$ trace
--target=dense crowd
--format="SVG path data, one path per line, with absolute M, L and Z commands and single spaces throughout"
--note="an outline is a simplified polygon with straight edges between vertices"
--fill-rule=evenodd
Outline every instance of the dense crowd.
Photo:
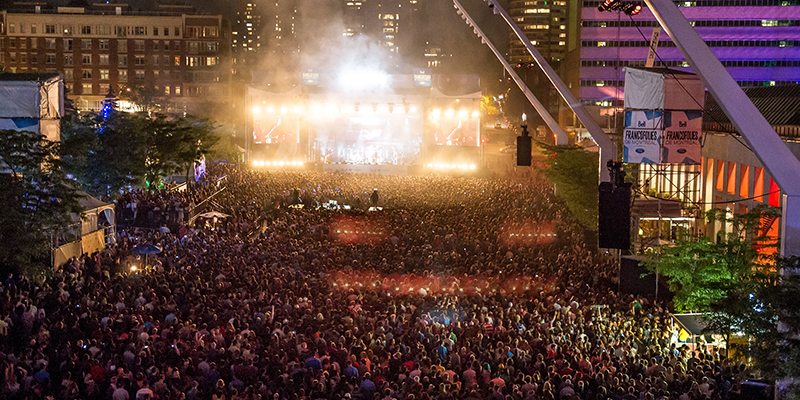
M 432 176 L 402 177 L 301 172 L 229 171 L 226 189 L 215 200 L 229 216 L 217 224 L 178 231 L 121 228 L 116 245 L 65 264 L 49 281 L 39 286 L 20 276 L 4 280 L 0 300 L 0 399 L 210 399 L 214 400 L 345 399 L 417 400 L 438 399 L 556 400 L 577 399 L 737 399 L 746 368 L 729 364 L 716 353 L 695 352 L 671 343 L 673 328 L 662 305 L 614 292 L 615 264 L 586 249 L 582 229 L 571 220 L 545 181 L 520 182 Z M 158 244 L 164 251 L 145 260 L 131 252 L 137 244 Z M 258 226 L 257 235 L 245 235 L 248 227 Z
M 227 169 L 217 168 L 216 175 L 203 175 L 197 181 L 185 186 L 178 190 L 179 185 L 172 184 L 162 189 L 148 190 L 135 190 L 124 193 L 116 199 L 116 221 L 119 225 L 157 228 L 166 225 L 175 226 L 185 222 L 188 217 L 188 212 L 221 188 L 224 183 Z

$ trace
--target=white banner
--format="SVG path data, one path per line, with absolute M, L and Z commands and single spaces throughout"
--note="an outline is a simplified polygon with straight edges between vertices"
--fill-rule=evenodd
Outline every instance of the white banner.
M 661 111 L 625 111 L 625 118 L 623 162 L 630 163 L 657 164 L 659 160 L 661 140 Z
M 702 111 L 664 111 L 664 135 L 661 162 L 666 163 L 697 164 L 701 164 L 701 148 L 702 126 Z
M 624 69 L 625 73 L 624 92 L 624 107 L 627 109 L 663 109 L 665 100 L 664 85 L 664 76 L 660 73 L 641 70 L 626 67 Z

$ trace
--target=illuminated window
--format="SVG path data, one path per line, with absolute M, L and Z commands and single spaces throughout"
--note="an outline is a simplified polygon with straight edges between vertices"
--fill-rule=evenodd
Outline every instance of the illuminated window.
M 769 200 L 769 205 L 775 207 L 780 207 L 781 200 L 781 192 L 779 187 L 775 181 L 770 177 Z
M 764 202 L 764 196 L 763 198 L 764 190 L 764 169 L 760 167 L 754 167 L 754 190 L 753 192 L 754 200 L 758 202 Z
M 736 162 L 728 162 L 728 176 L 727 189 L 728 193 L 732 194 L 736 194 L 736 181 L 737 183 L 736 174 Z
M 750 165 L 741 165 L 740 180 L 740 188 L 739 195 L 744 198 L 749 197 L 749 191 L 750 169 Z

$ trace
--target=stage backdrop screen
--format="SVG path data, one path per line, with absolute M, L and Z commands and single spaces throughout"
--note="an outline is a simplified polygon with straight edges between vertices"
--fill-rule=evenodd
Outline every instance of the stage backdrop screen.
M 394 109 L 393 112 L 365 110 L 342 113 L 330 118 L 322 118 L 310 122 L 316 139 L 315 148 L 325 163 L 385 164 L 405 165 L 415 163 L 420 151 L 422 132 L 422 121 L 420 116 Z
M 434 134 L 434 138 L 437 145 L 452 146 L 479 146 L 480 136 L 480 121 L 478 118 L 466 117 L 461 118 L 456 117 L 454 118 L 440 118 L 432 122 Z
M 290 114 L 271 114 L 255 117 L 253 123 L 253 130 L 254 150 L 260 153 L 264 153 L 263 157 L 279 159 L 294 158 L 298 157 L 300 139 L 299 130 L 299 119 L 298 115 Z

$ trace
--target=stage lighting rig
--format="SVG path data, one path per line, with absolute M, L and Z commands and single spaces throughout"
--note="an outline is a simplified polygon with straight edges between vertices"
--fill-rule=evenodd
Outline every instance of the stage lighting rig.
M 605 0 L 598 8 L 599 11 L 619 11 L 631 16 L 639 14 L 642 10 L 642 6 L 640 2 L 628 2 L 620 0 Z

